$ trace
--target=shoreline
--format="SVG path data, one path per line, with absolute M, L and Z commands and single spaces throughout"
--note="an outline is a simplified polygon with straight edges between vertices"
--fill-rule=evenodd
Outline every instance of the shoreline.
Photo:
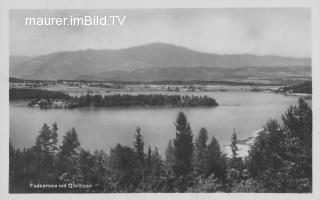
M 256 130 L 252 132 L 252 136 L 251 136 L 246 139 L 238 140 L 237 144 L 238 150 L 237 152 L 238 156 L 244 159 L 249 153 L 249 149 L 250 151 L 251 147 L 254 143 L 256 138 L 259 134 L 260 133 L 264 131 L 265 130 L 261 128 L 261 129 Z M 232 153 L 230 145 L 226 145 L 222 147 L 222 152 L 225 153 L 228 158 L 230 158 L 232 157 Z

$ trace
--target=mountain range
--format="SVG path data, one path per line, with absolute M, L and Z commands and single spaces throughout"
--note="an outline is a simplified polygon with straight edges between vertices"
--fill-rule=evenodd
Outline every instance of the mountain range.
M 88 80 L 119 81 L 143 81 L 182 80 L 203 80 L 207 81 L 214 80 L 239 79 L 246 79 L 254 77 L 293 77 L 291 76 L 306 77 L 311 76 L 311 58 L 299 58 L 276 56 L 273 55 L 261 56 L 249 54 L 229 55 L 221 55 L 201 52 L 170 44 L 158 43 L 151 44 L 123 49 L 109 50 L 111 49 L 96 50 L 66 51 L 31 57 L 14 56 L 10 56 L 10 77 L 38 80 L 52 80 L 61 79 L 70 80 L 83 79 Z

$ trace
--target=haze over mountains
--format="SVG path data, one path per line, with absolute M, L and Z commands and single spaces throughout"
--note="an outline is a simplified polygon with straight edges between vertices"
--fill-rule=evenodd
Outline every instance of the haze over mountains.
M 53 80 L 60 79 L 73 80 L 78 79 L 112 81 L 143 81 L 182 80 L 206 80 L 245 79 L 262 76 L 267 77 L 279 76 L 288 77 L 296 76 L 298 77 L 311 76 L 311 58 L 296 58 L 276 56 L 260 56 L 248 54 L 232 55 L 221 55 L 199 52 L 175 45 L 159 43 L 152 44 L 116 50 L 85 50 L 70 52 L 59 52 L 33 57 L 10 56 L 10 76 L 19 78 L 39 80 Z

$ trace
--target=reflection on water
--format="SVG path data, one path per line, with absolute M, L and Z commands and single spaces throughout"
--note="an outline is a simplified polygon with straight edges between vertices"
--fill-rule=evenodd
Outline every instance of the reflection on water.
M 50 124 L 58 122 L 60 141 L 64 133 L 72 127 L 76 128 L 82 147 L 89 150 L 102 149 L 107 151 L 118 143 L 132 146 L 134 138 L 135 128 L 140 125 L 146 145 L 157 146 L 162 154 L 163 153 L 169 140 L 175 137 L 175 131 L 174 122 L 176 115 L 180 108 L 82 108 L 70 110 L 41 110 L 38 108 L 31 108 L 26 106 L 26 102 L 15 102 L 10 104 L 10 139 L 15 147 L 29 147 L 33 145 L 36 137 L 44 122 Z M 215 98 L 220 106 L 213 108 L 183 108 L 192 126 L 193 133 L 197 134 L 201 127 L 206 127 L 210 135 L 215 135 L 222 146 L 228 144 L 234 128 L 235 128 L 239 139 L 244 139 L 250 137 L 255 130 L 262 128 L 268 119 L 273 118 L 280 119 L 282 113 L 291 105 L 297 103 L 298 96 L 286 96 L 278 94 L 270 93 L 238 92 L 197 92 L 195 93 L 186 93 L 189 95 L 207 95 Z

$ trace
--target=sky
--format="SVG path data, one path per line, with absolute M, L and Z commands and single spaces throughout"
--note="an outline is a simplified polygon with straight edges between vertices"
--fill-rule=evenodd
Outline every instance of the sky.
M 119 49 L 157 42 L 174 44 L 198 51 L 219 54 L 241 54 L 274 55 L 297 57 L 311 57 L 311 13 L 309 8 L 213 8 L 209 9 L 156 9 L 106 10 L 10 10 L 10 55 L 35 56 L 60 51 L 72 51 L 88 49 Z M 25 26 L 25 17 L 81 17 L 86 15 L 93 16 L 109 16 L 113 15 L 126 16 L 124 26 Z

